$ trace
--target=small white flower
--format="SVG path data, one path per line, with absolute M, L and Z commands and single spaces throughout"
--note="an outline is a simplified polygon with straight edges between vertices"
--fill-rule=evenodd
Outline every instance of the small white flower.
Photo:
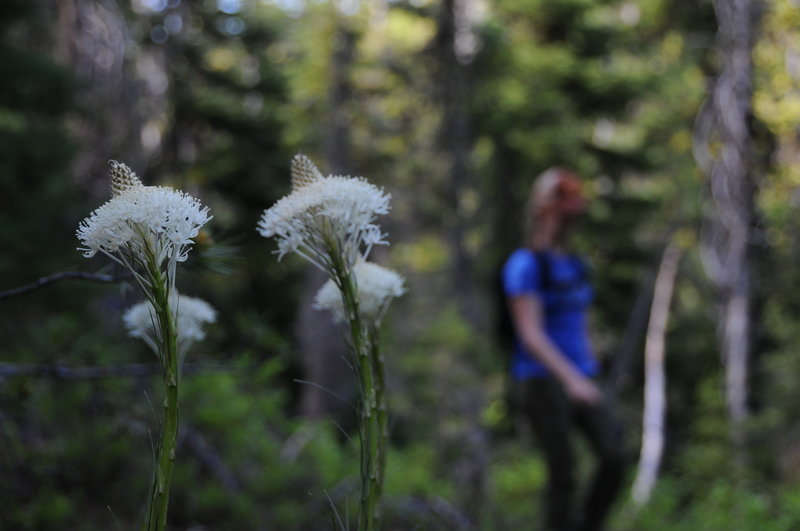
M 334 256 L 342 257 L 347 268 L 351 267 L 361 255 L 366 257 L 373 245 L 386 243 L 380 229 L 374 222 L 377 216 L 389 212 L 390 195 L 362 178 L 336 176 L 323 177 L 307 158 L 300 156 L 293 160 L 293 191 L 264 212 L 258 224 L 258 232 L 265 237 L 277 237 L 279 258 L 293 251 L 330 273 Z
M 177 335 L 178 353 L 182 359 L 192 343 L 205 339 L 204 325 L 216 322 L 217 314 L 213 307 L 201 299 L 184 296 L 173 292 L 170 297 L 170 310 L 173 316 Z M 123 316 L 123 321 L 130 337 L 141 338 L 157 355 L 159 351 L 158 345 L 160 341 L 160 327 L 155 309 L 149 301 L 144 301 L 135 305 L 126 311 Z
M 93 257 L 99 250 L 134 271 L 134 263 L 144 265 L 151 259 L 155 260 L 155 265 L 160 267 L 168 258 L 173 269 L 174 263 L 186 260 L 193 237 L 197 236 L 201 227 L 209 221 L 208 208 L 202 206 L 198 200 L 180 191 L 169 188 L 145 186 L 128 167 L 115 161 L 111 161 L 111 169 L 113 197 L 82 221 L 77 231 L 84 257 Z
M 399 297 L 405 293 L 404 280 L 400 274 L 392 270 L 370 262 L 361 261 L 355 265 L 353 272 L 355 276 L 360 316 L 376 325 L 380 323 L 392 299 Z M 322 287 L 315 296 L 314 305 L 315 309 L 324 309 L 332 311 L 335 321 L 342 322 L 346 320 L 344 305 L 341 292 L 332 280 L 328 280 Z

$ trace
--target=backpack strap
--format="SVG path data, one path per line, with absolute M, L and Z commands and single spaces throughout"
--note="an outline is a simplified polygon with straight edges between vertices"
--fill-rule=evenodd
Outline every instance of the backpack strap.
M 553 260 L 551 255 L 548 251 L 532 250 L 539 265 L 539 280 L 542 291 L 545 291 L 560 287 L 555 284 L 553 277 Z M 570 287 L 584 284 L 588 279 L 588 268 L 585 262 L 578 255 L 569 255 L 569 261 L 577 272 L 577 276 L 574 281 L 570 283 Z
M 586 282 L 589 278 L 589 268 L 584 260 L 578 256 L 572 254 L 571 261 L 578 272 L 577 282 L 582 283 Z
M 533 253 L 537 261 L 538 266 L 539 282 L 540 288 L 543 292 L 550 289 L 552 285 L 552 262 L 549 253 L 545 251 L 533 250 Z

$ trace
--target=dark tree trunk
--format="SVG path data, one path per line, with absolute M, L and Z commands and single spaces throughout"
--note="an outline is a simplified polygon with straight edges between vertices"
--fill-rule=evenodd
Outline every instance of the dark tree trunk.
M 340 19 L 336 30 L 331 60 L 330 83 L 328 94 L 327 134 L 325 135 L 324 154 L 329 172 L 335 174 L 348 174 L 352 171 L 350 127 L 351 118 L 349 108 L 352 97 L 352 86 L 350 78 L 350 71 L 355 59 L 357 35 L 345 20 Z
M 437 22 L 438 28 L 434 43 L 436 60 L 438 97 L 442 114 L 438 147 L 445 162 L 445 179 L 446 215 L 444 219 L 451 256 L 452 299 L 457 303 L 461 316 L 477 330 L 481 329 L 486 309 L 477 303 L 472 259 L 465 245 L 465 238 L 469 225 L 461 206 L 463 195 L 472 178 L 470 161 L 471 139 L 468 115 L 468 101 L 470 90 L 469 67 L 474 50 L 463 44 L 473 31 L 468 15 L 472 0 L 442 0 Z M 455 438 L 462 451 L 453 467 L 454 478 L 463 494 L 461 506 L 468 508 L 468 515 L 473 522 L 479 522 L 484 493 L 487 468 L 488 444 L 486 434 L 477 421 L 484 406 L 484 396 L 454 390 L 449 396 L 448 406 L 453 410 L 443 413 L 473 420 L 465 425 Z M 463 369 L 470 374 L 472 368 L 467 364 Z
M 459 53 L 456 41 L 460 23 L 459 18 L 468 0 L 443 0 L 438 20 L 438 30 L 435 42 L 439 76 L 438 84 L 442 118 L 439 143 L 446 161 L 446 200 L 448 207 L 445 223 L 452 256 L 452 289 L 462 315 L 472 324 L 478 324 L 478 315 L 474 299 L 474 291 L 471 259 L 465 247 L 465 233 L 469 222 L 464 218 L 460 204 L 463 193 L 470 180 L 470 170 L 469 157 L 471 144 L 469 123 L 467 113 L 467 99 L 469 91 L 468 58 Z
M 87 117 L 77 114 L 69 120 L 68 127 L 79 144 L 73 163 L 73 175 L 78 182 L 98 197 L 106 197 L 108 193 L 107 166 L 109 158 L 117 158 L 142 172 L 158 148 L 149 149 L 141 143 L 141 133 L 148 119 L 165 112 L 168 94 L 166 88 L 136 74 L 130 63 L 128 27 L 123 10 L 117 1 L 64 0 L 53 3 L 56 25 L 48 36 L 53 35 L 55 56 L 64 64 L 70 67 L 86 88 L 80 92 L 80 104 L 91 111 Z M 164 55 L 156 48 L 141 50 L 139 56 L 146 58 L 150 76 L 164 75 Z M 136 100 L 140 104 L 132 108 L 123 103 Z
M 303 385 L 300 402 L 300 413 L 308 417 L 319 418 L 343 410 L 344 403 L 331 393 L 349 399 L 354 396 L 346 358 L 347 352 L 338 327 L 332 322 L 330 313 L 312 309 L 313 298 L 326 279 L 326 275 L 316 268 L 310 268 L 307 274 L 296 323 L 296 332 L 304 377 L 310 383 Z M 352 91 L 350 77 L 350 71 L 355 57 L 356 33 L 340 18 L 334 37 L 334 44 L 331 59 L 330 83 L 328 93 L 328 115 L 324 147 L 325 166 L 322 173 L 351 174 L 352 164 L 350 157 L 349 108 Z

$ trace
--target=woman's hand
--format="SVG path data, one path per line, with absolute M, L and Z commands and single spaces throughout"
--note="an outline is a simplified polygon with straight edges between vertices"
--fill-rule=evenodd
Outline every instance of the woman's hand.
M 590 379 L 577 372 L 574 372 L 562 381 L 565 392 L 571 401 L 588 405 L 595 405 L 599 403 L 603 400 L 603 394 L 599 387 Z
M 547 367 L 550 372 L 562 385 L 566 394 L 571 401 L 591 405 L 600 403 L 603 399 L 603 394 L 596 384 L 577 370 L 567 359 L 548 337 L 543 326 L 541 301 L 536 297 L 528 295 L 509 298 L 509 307 L 517 333 L 521 340 L 532 357 Z

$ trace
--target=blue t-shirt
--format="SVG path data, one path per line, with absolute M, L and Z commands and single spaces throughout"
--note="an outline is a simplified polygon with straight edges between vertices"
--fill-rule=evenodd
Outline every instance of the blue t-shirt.
M 526 248 L 520 248 L 513 252 L 504 265 L 502 273 L 503 286 L 506 297 L 529 295 L 535 296 L 542 302 L 544 327 L 550 339 L 584 376 L 595 376 L 599 370 L 587 337 L 587 309 L 593 298 L 592 290 L 585 273 L 585 265 L 574 256 L 551 253 L 536 253 Z M 530 354 L 515 336 L 511 370 L 513 377 L 518 380 L 549 376 L 549 371 Z M 547 286 L 543 286 L 542 267 L 547 267 Z

